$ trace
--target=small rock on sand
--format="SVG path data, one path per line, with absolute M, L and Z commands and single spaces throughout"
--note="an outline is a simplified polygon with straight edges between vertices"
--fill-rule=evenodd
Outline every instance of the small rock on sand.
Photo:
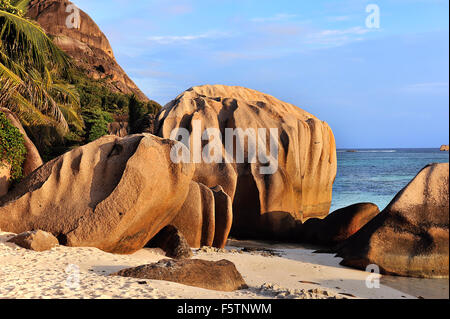
M 227 291 L 229 292 L 242 289 L 246 289 L 248 287 L 233 263 L 226 260 L 221 260 L 216 262 L 196 259 L 184 260 L 173 260 L 165 259 L 155 263 L 122 270 L 112 275 L 113 276 L 131 277 L 133 278 L 155 280 L 169 281 L 191 286 L 220 291 Z
M 176 227 L 169 225 L 164 228 L 151 240 L 147 246 L 152 247 L 156 247 L 160 248 L 165 251 L 167 257 L 178 259 L 182 259 L 189 258 L 193 256 L 193 254 L 187 241 L 183 235 Z
M 51 234 L 40 230 L 36 230 L 38 231 L 33 231 L 25 232 L 11 238 L 7 241 L 17 245 L 23 248 L 40 252 L 44 251 L 49 250 L 59 245 L 58 239 Z

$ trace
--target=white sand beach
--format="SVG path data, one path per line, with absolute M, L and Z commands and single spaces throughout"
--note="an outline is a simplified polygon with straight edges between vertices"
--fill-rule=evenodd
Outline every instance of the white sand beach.
M 90 299 L 113 298 L 138 299 L 178 298 L 189 299 L 246 299 L 295 298 L 299 299 L 312 298 L 368 298 L 372 299 L 415 298 L 392 288 L 382 285 L 378 288 L 368 289 L 365 283 L 368 273 L 339 266 L 340 259 L 328 254 L 314 254 L 312 249 L 307 249 L 286 245 L 269 247 L 281 256 L 272 256 L 257 251 L 241 252 L 239 246 L 251 247 L 252 242 L 245 242 L 230 241 L 226 249 L 218 252 L 213 249 L 196 250 L 193 258 L 212 260 L 226 259 L 233 262 L 249 286 L 249 289 L 227 293 L 191 287 L 170 282 L 114 277 L 108 275 L 122 269 L 156 262 L 165 258 L 163 251 L 156 249 L 143 249 L 132 255 L 117 255 L 106 253 L 95 248 L 73 248 L 61 246 L 45 252 L 34 252 L 6 242 L 13 234 L 0 232 L 0 298 L 77 298 Z M 74 279 L 79 268 L 79 286 Z M 308 294 L 309 289 L 314 291 Z

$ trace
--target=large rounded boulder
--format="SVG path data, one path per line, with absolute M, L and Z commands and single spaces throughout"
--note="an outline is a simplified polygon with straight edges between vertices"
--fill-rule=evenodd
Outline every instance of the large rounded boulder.
M 170 151 L 176 142 L 160 138 L 147 134 L 124 137 L 107 136 L 65 154 L 47 163 L 34 172 L 0 200 L 0 230 L 16 233 L 39 229 L 54 234 L 64 245 L 95 247 L 112 253 L 131 253 L 141 248 L 175 217 L 185 201 L 194 171 L 191 164 L 174 164 L 170 158 Z
M 292 238 L 298 223 L 313 217 L 324 218 L 330 211 L 333 184 L 337 169 L 335 139 L 329 126 L 311 114 L 291 104 L 283 102 L 269 95 L 241 87 L 231 87 L 219 85 L 190 88 L 164 107 L 158 116 L 155 129 L 158 136 L 182 141 L 190 149 L 189 160 L 195 164 L 194 181 L 201 183 L 210 188 L 220 185 L 231 198 L 233 205 L 233 222 L 232 235 L 239 237 L 248 237 L 280 239 Z
M 359 203 L 336 210 L 324 219 L 312 218 L 305 222 L 300 228 L 299 235 L 301 241 L 319 245 L 333 246 L 346 240 L 358 231 L 371 220 L 380 213 L 378 206 L 372 203 Z
M 377 265 L 383 274 L 418 277 L 449 277 L 449 163 L 433 164 L 426 167 L 401 191 L 397 195 L 384 211 L 379 214 L 354 235 L 347 240 L 338 250 L 338 256 L 343 258 L 342 264 L 348 266 L 364 269 L 371 264 Z

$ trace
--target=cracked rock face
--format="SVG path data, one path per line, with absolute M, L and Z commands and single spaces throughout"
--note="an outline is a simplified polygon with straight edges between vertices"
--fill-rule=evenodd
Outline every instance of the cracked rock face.
M 222 151 L 221 163 L 206 163 L 202 161 L 195 164 L 194 181 L 201 183 L 210 188 L 220 185 L 231 198 L 233 205 L 233 226 L 231 232 L 233 236 L 276 239 L 291 239 L 297 229 L 298 223 L 313 217 L 321 218 L 328 215 L 331 203 L 332 187 L 337 172 L 335 137 L 327 123 L 321 121 L 311 114 L 293 105 L 281 101 L 271 96 L 247 88 L 216 85 L 207 85 L 189 89 L 165 106 L 158 116 L 155 130 L 158 136 L 169 138 L 174 131 L 186 129 L 190 134 L 191 158 L 195 158 L 195 131 L 199 130 L 201 135 L 206 129 L 216 129 L 223 135 L 219 146 Z M 264 162 L 264 156 L 253 163 L 249 158 L 249 146 L 258 149 L 258 145 L 266 146 L 268 155 L 270 148 L 268 133 L 270 128 L 278 130 L 275 137 L 277 148 L 277 168 L 273 174 L 263 174 L 261 169 L 268 166 Z M 226 148 L 226 129 L 243 129 L 241 130 L 267 128 L 266 143 L 248 139 L 241 133 L 238 138 L 234 138 L 234 149 L 231 162 L 225 160 Z M 236 150 L 244 150 L 244 163 L 238 163 Z

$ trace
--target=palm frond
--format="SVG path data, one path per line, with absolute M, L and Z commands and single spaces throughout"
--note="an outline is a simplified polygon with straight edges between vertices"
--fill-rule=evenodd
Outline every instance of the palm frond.
M 47 36 L 42 28 L 33 22 L 25 18 L 0 10 L 0 50 L 4 51 L 9 57 L 18 63 L 26 66 L 31 65 L 38 70 L 43 71 L 47 67 L 51 66 L 57 68 L 63 72 L 68 70 L 70 65 L 69 59 L 65 53 L 53 44 L 52 40 Z
M 27 126 L 50 125 L 57 125 L 53 119 L 49 117 L 44 114 L 32 103 L 20 93 L 16 91 L 9 101 L 8 108 L 12 111 L 16 113 L 20 118 L 22 123 Z
M 0 64 L 2 64 L 4 68 L 8 70 L 9 71 L 4 71 L 10 74 L 9 75 L 13 74 L 17 77 L 21 79 L 27 76 L 27 72 L 23 66 L 15 62 L 7 56 L 4 52 L 0 50 Z M 8 76 L 6 73 L 4 76 Z
M 79 112 L 69 105 L 65 104 L 60 104 L 58 106 L 64 116 L 67 120 L 68 124 L 69 123 L 79 131 L 83 130 L 85 128 L 83 119 L 80 114 Z
M 0 10 L 0 106 L 5 106 L 17 113 L 25 125 L 48 125 L 53 126 L 63 133 L 67 133 L 70 125 L 78 129 L 84 128 L 84 124 L 80 114 L 80 103 L 78 93 L 74 87 L 64 83 L 63 79 L 70 72 L 72 65 L 67 55 L 59 49 L 38 25 L 31 21 L 16 15 Z M 13 3 L 18 6 L 26 6 L 29 2 L 18 0 Z
M 7 67 L 0 61 L 0 77 L 3 81 L 4 80 L 8 79 L 17 85 L 18 85 L 23 82 L 22 81 L 20 77 L 14 72 L 9 68 Z
M 24 11 L 22 12 L 26 12 L 28 8 L 28 6 L 31 1 L 29 0 L 14 0 L 10 3 L 12 3 L 12 5 L 18 9 Z

